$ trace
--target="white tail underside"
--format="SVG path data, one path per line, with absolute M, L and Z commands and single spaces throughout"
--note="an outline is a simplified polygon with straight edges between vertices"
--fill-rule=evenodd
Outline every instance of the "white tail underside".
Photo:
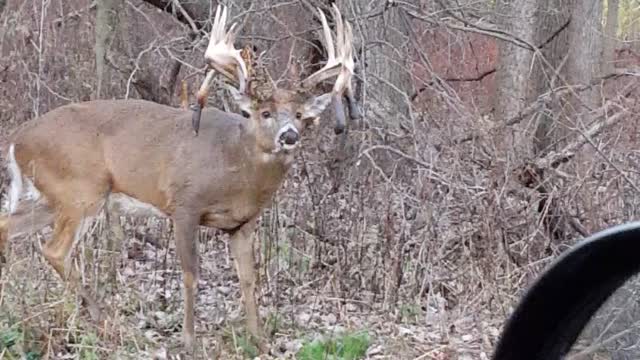
M 16 161 L 15 156 L 15 147 L 12 143 L 9 148 L 8 157 L 8 162 L 7 166 L 11 179 L 8 202 L 9 204 L 9 213 L 12 214 L 16 211 L 21 193 L 22 193 L 23 185 L 22 173 Z
M 23 173 L 18 164 L 15 157 L 15 145 L 11 144 L 8 151 L 7 166 L 11 180 L 8 199 L 8 210 L 10 214 L 15 213 L 23 196 L 27 200 L 39 200 L 42 196 L 31 180 L 23 177 Z

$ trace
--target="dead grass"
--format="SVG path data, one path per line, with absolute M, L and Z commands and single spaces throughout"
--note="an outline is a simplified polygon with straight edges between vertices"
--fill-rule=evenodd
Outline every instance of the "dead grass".
M 104 358 L 137 359 L 165 353 L 174 359 L 181 351 L 181 278 L 176 266 L 173 244 L 169 242 L 170 230 L 164 223 L 153 223 L 143 229 L 149 233 L 141 234 L 142 226 L 126 225 L 126 241 L 112 254 L 105 247 L 106 228 L 100 218 L 77 247 L 74 259 L 84 274 L 86 283 L 90 284 L 106 306 L 107 322 L 101 326 L 92 323 L 73 292 L 65 288 L 52 271 L 33 249 L 41 239 L 26 239 L 12 245 L 7 267 L 0 281 L 2 288 L 0 305 L 0 339 L 15 338 L 11 341 L 1 340 L 6 354 L 36 358 Z M 278 275 L 262 280 L 261 314 L 274 349 L 274 358 L 293 358 L 303 345 L 315 339 L 339 338 L 344 333 L 365 331 L 369 334 L 368 359 L 435 357 L 445 353 L 468 354 L 473 358 L 488 351 L 498 331 L 499 323 L 480 322 L 466 314 L 434 307 L 424 309 L 421 304 L 409 304 L 390 311 L 384 310 L 382 304 L 366 294 L 356 299 L 343 299 L 331 295 L 327 288 L 332 279 L 297 285 L 287 281 L 286 276 Z M 225 239 L 203 230 L 202 237 L 202 279 L 200 283 L 197 311 L 197 332 L 201 349 L 201 358 L 244 358 L 252 350 L 244 337 L 238 285 L 228 257 Z M 262 263 L 262 269 L 277 266 L 288 267 L 288 258 L 284 255 Z M 152 243 L 142 241 L 144 237 L 155 239 Z M 117 267 L 110 267 L 115 257 Z M 287 247 L 281 242 L 280 251 Z

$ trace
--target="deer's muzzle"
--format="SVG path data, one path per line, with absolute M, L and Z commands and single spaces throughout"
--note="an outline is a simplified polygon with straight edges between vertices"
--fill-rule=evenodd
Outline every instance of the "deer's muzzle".
M 289 150 L 294 148 L 298 143 L 300 139 L 300 135 L 297 129 L 291 124 L 288 124 L 281 128 L 276 136 L 276 143 L 277 148 L 282 149 Z

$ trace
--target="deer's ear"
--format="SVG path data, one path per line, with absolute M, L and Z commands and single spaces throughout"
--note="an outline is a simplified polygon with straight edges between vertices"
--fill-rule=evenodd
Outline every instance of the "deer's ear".
M 234 101 L 238 106 L 243 114 L 247 113 L 249 115 L 252 111 L 251 102 L 251 98 L 247 95 L 245 93 L 241 93 L 239 90 L 232 86 L 227 86 L 228 90 L 229 90 Z
M 303 109 L 303 117 L 304 119 L 317 117 L 321 114 L 331 101 L 332 95 L 331 91 L 322 95 L 311 98 L 304 104 Z

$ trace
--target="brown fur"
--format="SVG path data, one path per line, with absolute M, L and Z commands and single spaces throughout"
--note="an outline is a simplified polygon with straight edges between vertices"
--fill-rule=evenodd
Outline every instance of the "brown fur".
M 248 50 L 243 55 L 248 59 L 251 82 L 245 90 L 246 79 L 236 88 L 229 88 L 234 100 L 245 117 L 205 107 L 208 88 L 216 72 L 234 82 L 236 66 L 245 62 L 238 59 L 232 45 L 236 34 L 232 29 L 225 35 L 219 26 L 226 21 L 227 11 L 218 6 L 210 42 L 211 51 L 204 52 L 210 68 L 196 96 L 196 112 L 185 111 L 184 86 L 181 109 L 139 100 L 99 100 L 63 106 L 23 125 L 10 137 L 9 143 L 15 145 L 15 157 L 24 178 L 31 180 L 44 199 L 20 204 L 10 218 L 0 217 L 0 246 L 9 238 L 36 229 L 25 225 L 26 208 L 38 213 L 37 228 L 53 219 L 53 238 L 44 245 L 43 255 L 62 278 L 69 277 L 87 303 L 93 318 L 100 318 L 99 308 L 88 291 L 80 285 L 75 269 L 65 269 L 65 262 L 84 219 L 98 213 L 110 193 L 121 193 L 153 206 L 173 219 L 177 254 L 183 271 L 184 307 L 183 337 L 188 351 L 193 350 L 195 301 L 199 272 L 196 232 L 198 224 L 218 228 L 231 234 L 231 246 L 244 302 L 248 330 L 263 351 L 267 349 L 261 334 L 256 300 L 252 235 L 261 209 L 268 203 L 283 181 L 293 157 L 287 149 L 292 149 L 309 123 L 314 122 L 332 99 L 337 111 L 336 131 L 345 129 L 341 96 L 345 93 L 350 104 L 354 105 L 350 82 L 353 69 L 350 24 L 343 27 L 340 13 L 335 3 L 333 9 L 338 33 L 344 43 L 339 64 L 328 65 L 302 82 L 305 92 L 278 90 L 264 68 L 253 68 Z M 306 93 L 320 81 L 338 75 L 337 83 L 332 91 L 316 97 Z M 331 37 L 327 23 L 323 21 L 324 33 Z
M 43 254 L 61 276 L 66 277 L 64 261 L 71 249 L 78 225 L 85 217 L 94 215 L 100 210 L 106 196 L 111 193 L 121 193 L 152 205 L 173 219 L 177 252 L 184 274 L 185 308 L 184 337 L 189 348 L 193 341 L 195 296 L 199 265 L 195 236 L 197 224 L 217 228 L 232 234 L 232 250 L 236 261 L 250 333 L 258 338 L 263 349 L 256 302 L 253 295 L 255 288 L 252 235 L 260 210 L 268 203 L 283 181 L 293 156 L 290 152 L 272 153 L 280 120 L 267 121 L 258 116 L 265 108 L 289 120 L 305 108 L 301 98 L 286 97 L 255 105 L 253 117 L 247 118 L 212 108 L 203 109 L 199 135 L 193 136 L 190 122 L 191 112 L 142 100 L 99 100 L 62 106 L 24 124 L 10 136 L 9 143 L 15 144 L 15 157 L 24 178 L 31 180 L 42 195 L 44 202 L 21 204 L 9 220 L 0 216 L 0 246 L 14 232 L 22 232 L 23 209 L 36 207 L 41 227 L 55 219 L 53 237 L 44 247 Z M 99 318 L 99 312 L 87 289 L 77 288 L 89 304 L 89 309 Z M 301 134 L 307 120 L 297 119 L 292 122 Z M 76 274 L 71 270 L 69 277 L 75 282 Z
M 203 112 L 201 136 L 195 137 L 189 131 L 189 112 L 145 101 L 131 100 L 127 101 L 99 101 L 69 105 L 56 109 L 21 129 L 10 138 L 15 145 L 16 159 L 24 175 L 30 178 L 49 202 L 56 207 L 63 206 L 66 199 L 74 199 L 74 206 L 89 208 L 109 192 L 121 192 L 154 206 L 171 216 L 179 206 L 186 206 L 205 215 L 210 226 L 228 230 L 234 229 L 248 221 L 279 185 L 283 177 L 288 156 L 277 156 L 265 163 L 260 155 L 265 150 L 271 150 L 271 136 L 266 136 L 260 149 L 255 143 L 257 137 L 247 119 L 212 108 Z M 247 162 L 247 152 L 253 152 L 252 162 Z M 232 204 L 221 206 L 223 200 Z M 248 184 L 257 186 L 249 189 Z

